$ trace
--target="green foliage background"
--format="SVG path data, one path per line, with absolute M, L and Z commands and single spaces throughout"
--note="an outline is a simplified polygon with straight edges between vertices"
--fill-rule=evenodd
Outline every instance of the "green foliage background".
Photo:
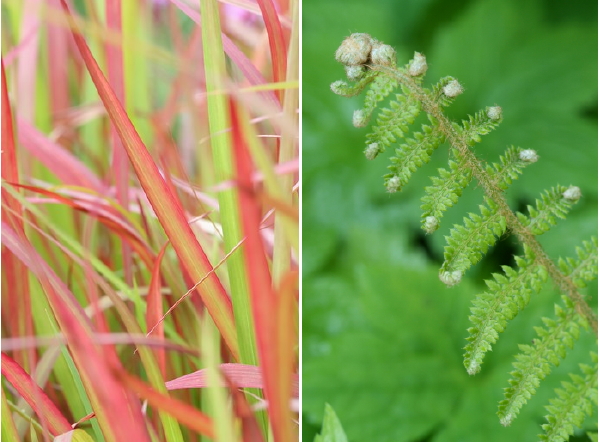
M 385 154 L 370 162 L 362 154 L 367 129 L 355 129 L 350 121 L 363 96 L 348 100 L 330 93 L 329 84 L 345 75 L 332 56 L 344 37 L 353 32 L 365 32 L 397 49 L 399 64 L 405 64 L 416 50 L 428 56 L 427 85 L 452 74 L 465 86 L 465 92 L 447 111 L 456 121 L 489 105 L 503 106 L 504 122 L 475 147 L 480 158 L 496 160 L 510 144 L 536 150 L 541 157 L 510 188 L 507 196 L 512 207 L 523 212 L 543 190 L 558 184 L 580 186 L 584 196 L 567 218 L 540 239 L 551 257 L 574 256 L 574 247 L 597 233 L 597 5 L 593 2 L 560 2 L 556 0 L 383 1 L 303 0 L 303 18 L 303 441 L 311 441 L 321 425 L 325 401 L 334 408 L 350 441 L 477 441 L 536 440 L 548 401 L 569 372 L 578 372 L 578 362 L 590 363 L 588 352 L 596 347 L 595 336 L 586 332 L 509 428 L 500 426 L 496 413 L 518 345 L 536 337 L 532 326 L 541 325 L 541 316 L 553 316 L 553 303 L 560 302 L 558 294 L 549 284 L 509 326 L 483 364 L 482 372 L 470 378 L 461 364 L 471 300 L 483 288 L 482 280 L 523 250 L 507 235 L 459 286 L 447 289 L 436 275 L 443 255 L 444 235 L 470 211 L 476 211 L 483 194 L 473 183 L 465 192 L 460 202 L 445 215 L 440 230 L 427 238 L 420 232 L 420 199 L 437 168 L 447 163 L 447 144 L 439 148 L 428 166 L 417 172 L 401 194 L 386 194 L 382 176 L 387 172 Z M 588 288 L 590 303 L 597 306 L 597 283 Z M 595 429 L 594 418 L 586 421 L 586 430 Z

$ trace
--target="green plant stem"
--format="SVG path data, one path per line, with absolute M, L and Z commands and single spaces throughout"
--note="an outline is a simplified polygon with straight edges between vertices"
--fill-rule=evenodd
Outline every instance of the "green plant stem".
M 533 234 L 527 227 L 522 225 L 502 194 L 503 192 L 486 172 L 480 161 L 470 149 L 466 137 L 457 132 L 451 121 L 443 112 L 439 104 L 435 101 L 417 84 L 413 78 L 396 69 L 373 64 L 370 68 L 392 77 L 408 88 L 413 96 L 420 101 L 424 111 L 438 119 L 440 129 L 444 134 L 450 145 L 458 150 L 466 164 L 471 170 L 473 175 L 488 197 L 497 204 L 499 212 L 505 217 L 507 227 L 525 244 L 532 250 L 536 257 L 534 262 L 545 267 L 558 288 L 569 296 L 574 303 L 577 312 L 584 317 L 594 332 L 598 336 L 597 316 L 580 293 L 570 277 L 561 273 L 558 267 L 547 255 Z

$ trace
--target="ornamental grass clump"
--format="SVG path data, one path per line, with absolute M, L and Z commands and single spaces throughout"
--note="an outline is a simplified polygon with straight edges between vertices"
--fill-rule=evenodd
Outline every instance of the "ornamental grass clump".
M 2 441 L 70 440 L 93 441 L 188 441 L 297 440 L 298 384 L 298 141 L 298 2 L 291 2 L 289 11 L 277 12 L 270 1 L 232 11 L 213 0 L 200 0 L 200 11 L 177 2 L 71 2 L 63 0 L 44 2 L 3 2 L 2 109 Z M 230 39 L 230 29 L 245 29 Z

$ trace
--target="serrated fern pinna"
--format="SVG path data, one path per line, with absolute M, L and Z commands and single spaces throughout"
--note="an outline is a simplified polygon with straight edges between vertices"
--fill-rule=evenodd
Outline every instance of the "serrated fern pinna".
M 502 425 L 509 425 L 551 370 L 551 364 L 557 365 L 578 338 L 581 327 L 597 334 L 597 316 L 578 290 L 597 277 L 598 248 L 596 237 L 577 248 L 575 257 L 555 263 L 545 253 L 536 237 L 544 233 L 578 201 L 581 195 L 579 188 L 558 186 L 544 193 L 527 214 L 513 212 L 503 193 L 525 167 L 539 159 L 535 151 L 510 146 L 498 162 L 488 165 L 479 160 L 471 148 L 502 122 L 502 109 L 498 106 L 488 107 L 459 124 L 450 120 L 443 112 L 464 89 L 452 76 L 443 78 L 430 90 L 421 85 L 428 66 L 425 57 L 418 53 L 405 67 L 397 67 L 395 50 L 366 34 L 354 34 L 346 38 L 336 52 L 336 59 L 344 65 L 349 82 L 337 81 L 331 85 L 332 92 L 344 96 L 354 96 L 367 89 L 364 107 L 354 112 L 353 123 L 356 127 L 366 126 L 379 103 L 394 92 L 389 108 L 381 110 L 366 141 L 365 156 L 370 160 L 399 141 L 385 177 L 385 186 L 389 192 L 397 192 L 408 182 L 413 172 L 429 161 L 433 151 L 445 142 L 450 146 L 448 168 L 439 170 L 422 199 L 422 227 L 428 234 L 436 231 L 445 211 L 457 202 L 464 188 L 474 179 L 485 195 L 478 213 L 470 213 L 462 225 L 455 225 L 447 239 L 440 279 L 447 285 L 457 284 L 468 269 L 478 262 L 499 237 L 510 230 L 523 244 L 523 255 L 516 257 L 516 267 L 502 266 L 503 274 L 494 274 L 492 280 L 486 281 L 488 290 L 474 298 L 463 363 L 470 375 L 478 373 L 484 357 L 506 326 L 541 288 L 549 276 L 563 294 L 563 306 L 555 305 L 555 319 L 542 318 L 542 326 L 536 328 L 537 338 L 529 345 L 521 345 L 510 380 L 497 410 Z M 591 415 L 597 402 L 597 355 L 592 353 L 587 365 L 581 363 L 581 373 L 571 375 L 571 382 L 565 382 L 549 406 L 542 441 L 564 441 L 581 425 L 586 414 Z M 418 131 L 410 129 L 420 112 L 425 112 L 430 122 Z

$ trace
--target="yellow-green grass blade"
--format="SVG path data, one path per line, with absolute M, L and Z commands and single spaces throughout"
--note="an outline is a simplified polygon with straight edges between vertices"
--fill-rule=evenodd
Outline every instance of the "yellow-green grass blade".
M 95 442 L 84 430 L 76 429 L 64 434 L 59 438 L 55 439 L 55 442 L 61 442 L 65 441 L 76 442 Z
M 74 415 L 77 420 L 92 413 L 93 409 L 80 376 L 72 358 L 68 350 L 64 346 L 61 350 L 61 356 L 57 359 L 57 363 L 54 370 L 55 374 L 59 380 L 61 386 L 69 387 L 69 390 L 64 391 L 67 401 L 73 401 L 76 397 L 82 405 L 84 412 L 79 414 Z M 96 442 L 101 442 L 105 440 L 97 420 L 92 418 L 91 424 Z M 46 308 L 48 328 L 53 330 L 55 334 L 58 333 L 58 327 L 53 317 L 49 314 L 50 310 L 50 306 Z M 71 394 L 73 388 L 77 394 Z M 48 302 L 44 299 L 45 305 Z
M 248 92 L 257 92 L 271 90 L 285 90 L 292 89 L 290 90 L 298 89 L 299 85 L 299 81 L 297 78 L 297 70 L 296 72 L 296 79 L 290 79 L 286 81 L 278 82 L 267 83 L 258 85 L 246 86 L 239 89 L 238 91 L 243 93 Z M 294 63 L 297 69 L 298 64 L 296 59 L 296 63 Z M 297 37 L 296 39 L 296 45 L 297 43 Z M 297 50 L 295 55 L 297 56 Z M 290 60 L 291 63 L 294 60 Z M 290 54 L 291 56 L 295 54 Z
M 60 385 L 69 409 L 72 415 L 77 419 L 91 413 L 91 405 L 80 378 L 69 354 L 65 349 L 64 351 L 57 359 L 53 371 L 57 381 Z M 34 322 L 36 332 L 36 336 L 52 336 L 56 334 L 58 327 L 54 318 L 49 312 L 52 312 L 51 307 L 41 287 L 36 280 L 32 276 L 30 287 L 31 287 L 32 307 L 31 315 Z M 104 441 L 103 437 L 97 422 L 93 422 L 93 426 L 98 441 Z M 28 207 L 23 203 L 24 208 Z
M 88 158 L 95 157 L 103 161 L 102 168 L 108 168 L 108 156 L 104 154 L 110 147 L 106 141 L 104 115 L 98 114 L 82 125 L 80 129 L 82 144 L 85 148 Z M 88 42 L 90 48 L 96 56 L 98 64 L 102 70 L 106 70 L 105 55 L 102 33 L 98 32 L 88 35 Z M 83 77 L 83 88 L 80 106 L 92 108 L 90 107 L 97 105 L 98 97 L 93 82 L 89 76 Z M 97 20 L 97 11 L 93 11 L 89 13 L 92 18 L 87 22 L 97 29 L 105 29 L 104 25 Z M 87 5 L 93 7 L 91 3 Z
M 1 440 L 8 442 L 19 442 L 19 439 L 16 427 L 4 392 L 4 387 L 2 387 L 1 392 L 1 402 L 2 400 L 1 409 Z
M 50 105 L 50 97 L 48 85 L 48 79 L 46 75 L 46 69 L 42 67 L 49 62 L 49 56 L 46 45 L 41 45 L 42 50 L 38 62 L 41 68 L 36 70 L 35 107 L 35 119 L 36 127 L 44 131 L 49 131 L 52 127 L 52 113 Z
M 207 371 L 207 375 L 209 380 L 208 386 L 203 392 L 203 407 L 208 415 L 212 416 L 215 429 L 216 442 L 234 442 L 239 441 L 233 430 L 235 429 L 231 408 L 228 400 L 226 388 L 224 388 L 218 368 L 220 363 L 219 346 L 217 331 L 212 320 L 208 315 L 204 315 L 201 325 L 201 349 L 203 365 Z
M 18 405 L 9 400 L 6 401 L 11 412 L 23 419 L 27 424 L 25 431 L 29 430 L 32 435 L 31 439 L 32 441 L 37 441 L 37 436 L 36 432 L 43 433 L 44 429 L 40 423 L 39 423 L 28 414 L 23 412 L 18 406 Z M 17 429 L 17 434 L 20 435 L 19 431 Z M 19 437 L 19 442 L 23 439 Z M 48 436 L 51 437 L 50 433 Z
M 125 109 L 145 145 L 151 142 L 152 130 L 146 116 L 150 115 L 152 111 L 151 96 L 150 92 L 152 88 L 148 74 L 151 71 L 146 54 L 152 52 L 152 47 L 147 51 L 141 51 L 138 42 L 150 40 L 149 36 L 151 31 L 148 27 L 150 10 L 144 2 L 132 1 L 124 1 L 122 5 L 122 30 L 124 77 L 126 95 L 125 100 Z
M 94 411 L 85 391 L 85 388 L 78 373 L 77 369 L 67 349 L 61 349 L 62 362 L 61 366 L 56 366 L 55 373 L 60 372 L 63 377 L 65 374 L 71 378 L 70 379 L 74 385 L 77 392 L 77 396 L 82 403 L 86 412 L 76 417 L 81 418 L 90 414 Z M 100 442 L 105 440 L 98 423 L 96 419 L 92 419 L 91 424 L 94 435 L 94 439 L 96 442 Z M 66 366 L 66 370 L 68 373 L 61 367 Z M 70 393 L 65 392 L 67 396 Z
M 222 182 L 235 178 L 230 136 L 226 129 L 230 128 L 226 96 L 221 94 L 212 94 L 212 92 L 223 89 L 224 80 L 227 76 L 221 33 L 218 2 L 211 0 L 200 0 L 205 77 L 206 81 L 209 127 L 215 173 L 217 181 Z M 229 257 L 227 267 L 231 289 L 231 294 L 240 348 L 241 362 L 253 365 L 257 365 L 257 358 L 252 313 L 247 285 L 245 261 L 242 253 L 239 249 Z M 237 193 L 237 189 L 229 189 L 218 194 L 221 222 L 223 229 L 225 249 L 230 252 L 242 239 L 242 235 Z

